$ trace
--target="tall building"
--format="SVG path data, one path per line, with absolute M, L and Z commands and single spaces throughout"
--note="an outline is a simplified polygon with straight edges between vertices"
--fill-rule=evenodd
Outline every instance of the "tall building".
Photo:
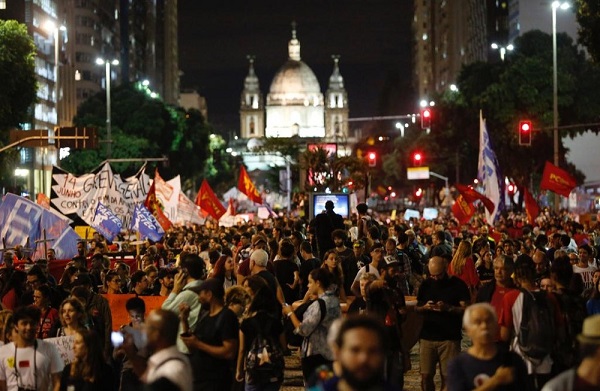
M 178 58 L 178 23 L 177 0 L 157 0 L 157 51 L 156 55 L 158 92 L 167 104 L 176 105 L 179 99 L 180 83 L 180 74 Z
M 508 33 L 508 0 L 415 0 L 414 5 L 413 29 L 415 38 L 414 53 L 414 81 L 420 99 L 426 99 L 445 90 L 455 83 L 463 65 L 478 61 L 485 61 L 498 55 L 491 51 L 491 43 L 496 42 L 506 45 Z

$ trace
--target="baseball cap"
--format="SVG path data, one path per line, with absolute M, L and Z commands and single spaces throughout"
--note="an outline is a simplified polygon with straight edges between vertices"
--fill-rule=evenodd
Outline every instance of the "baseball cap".
M 209 278 L 200 284 L 197 291 L 209 291 L 215 296 L 219 298 L 223 298 L 225 293 L 223 283 L 220 279 L 213 278 Z
M 79 273 L 75 278 L 72 283 L 72 286 L 76 286 L 87 285 L 92 286 L 93 284 L 90 275 L 87 273 Z

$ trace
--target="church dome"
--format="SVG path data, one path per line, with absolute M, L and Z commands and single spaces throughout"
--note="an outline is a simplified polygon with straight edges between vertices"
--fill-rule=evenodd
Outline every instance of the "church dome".
M 301 61 L 292 60 L 288 60 L 280 69 L 274 77 L 270 87 L 270 94 L 277 96 L 281 94 L 286 95 L 291 98 L 292 96 L 297 97 L 314 94 L 319 94 L 321 91 L 319 83 L 314 73 L 308 65 Z

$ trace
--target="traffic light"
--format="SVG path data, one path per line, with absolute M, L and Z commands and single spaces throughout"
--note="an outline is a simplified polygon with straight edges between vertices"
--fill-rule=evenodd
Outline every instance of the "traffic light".
M 420 113 L 421 123 L 421 128 L 424 129 L 430 129 L 431 127 L 431 122 L 432 112 L 430 108 L 423 108 Z
M 532 122 L 527 120 L 525 121 L 520 121 L 518 130 L 519 132 L 519 145 L 521 145 L 530 146 L 531 144 Z
M 368 156 L 368 163 L 369 167 L 376 167 L 377 161 L 377 156 L 376 152 L 369 152 L 367 158 Z
M 423 192 L 422 188 L 417 188 L 414 193 L 413 198 L 413 200 L 415 204 L 419 204 L 420 201 L 423 196 Z
M 413 166 L 419 166 L 422 164 L 423 160 L 423 154 L 420 152 L 414 152 L 412 156 Z

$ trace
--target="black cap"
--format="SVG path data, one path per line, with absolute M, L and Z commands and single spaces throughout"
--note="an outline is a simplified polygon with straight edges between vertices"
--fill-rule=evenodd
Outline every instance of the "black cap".
M 92 286 L 93 285 L 92 280 L 89 274 L 87 273 L 81 273 L 77 275 L 72 283 L 72 287 L 86 285 L 88 286 Z
M 223 283 L 220 279 L 214 278 L 210 278 L 201 283 L 199 287 L 198 286 L 198 291 L 209 291 L 216 297 L 223 299 L 225 294 Z

